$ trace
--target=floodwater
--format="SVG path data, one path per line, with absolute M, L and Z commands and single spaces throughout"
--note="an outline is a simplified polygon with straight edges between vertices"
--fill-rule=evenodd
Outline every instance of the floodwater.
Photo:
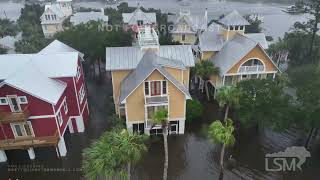
M 0 180 L 10 180 L 55 180 L 59 178 L 66 180 L 73 180 L 84 179 L 80 168 L 82 159 L 81 155 L 82 149 L 88 146 L 92 141 L 100 136 L 108 127 L 108 115 L 113 107 L 111 95 L 111 83 L 108 79 L 105 85 L 97 85 L 91 81 L 88 82 L 89 98 L 91 117 L 89 126 L 84 134 L 66 134 L 66 140 L 68 151 L 67 157 L 56 159 L 56 151 L 52 148 L 39 148 L 35 149 L 36 155 L 36 159 L 32 161 L 28 159 L 27 152 L 20 150 L 7 152 L 9 162 L 0 164 Z M 293 129 L 282 133 L 276 133 L 268 131 L 259 131 L 253 130 L 237 131 L 237 144 L 227 150 L 226 158 L 232 155 L 235 162 L 233 168 L 228 168 L 225 173 L 224 180 L 319 180 L 320 174 L 320 144 L 314 144 L 311 153 L 312 158 L 308 158 L 306 162 L 302 167 L 304 171 L 295 173 L 272 173 L 264 171 L 264 157 L 266 153 L 271 153 L 280 151 L 284 151 L 286 147 L 303 145 L 305 135 L 299 131 Z M 187 125 L 185 135 L 169 136 L 169 161 L 168 180 L 193 180 L 197 179 L 201 180 L 218 179 L 219 173 L 219 169 L 218 164 L 219 160 L 220 146 L 209 142 L 205 135 L 205 127 L 214 120 L 220 118 L 223 114 L 215 103 L 205 103 L 206 111 L 203 118 Z M 149 150 L 143 157 L 141 161 L 133 167 L 132 173 L 132 179 L 137 180 L 160 180 L 162 176 L 164 154 L 163 149 L 161 136 L 159 137 L 153 137 L 150 139 Z M 16 171 L 11 168 L 24 167 L 31 172 Z M 39 168 L 48 168 L 52 172 L 35 171 Z
M 300 15 L 291 15 L 281 11 L 288 5 L 270 3 L 266 4 L 256 3 L 232 2 L 221 2 L 214 0 L 189 0 L 188 6 L 183 6 L 180 1 L 176 0 L 125 0 L 131 6 L 137 6 L 138 1 L 144 7 L 160 9 L 164 12 L 169 13 L 178 13 L 180 9 L 190 9 L 192 13 L 200 15 L 204 13 L 205 8 L 208 8 L 208 13 L 209 19 L 217 19 L 221 14 L 226 14 L 235 9 L 239 11 L 242 15 L 256 13 L 260 14 L 264 16 L 264 23 L 262 24 L 263 32 L 277 39 L 279 37 L 283 37 L 284 33 L 290 30 L 294 23 L 298 21 L 306 21 L 308 16 L 309 15 L 304 14 Z M 23 6 L 23 1 L 11 1 L 7 2 L 0 2 L 0 18 L 7 17 L 15 21 L 20 15 L 20 10 Z M 73 5 L 74 8 L 85 7 L 95 8 L 99 9 L 108 6 L 102 1 L 74 1 Z M 112 7 L 117 7 L 113 5 Z

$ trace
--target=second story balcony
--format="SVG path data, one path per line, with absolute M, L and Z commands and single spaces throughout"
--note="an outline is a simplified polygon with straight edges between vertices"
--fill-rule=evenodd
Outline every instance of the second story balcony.
M 22 110 L 23 111 L 17 112 L 0 112 L 0 123 L 6 124 L 6 123 L 23 122 L 27 121 L 30 116 L 30 112 L 28 108 L 29 107 L 27 107 Z
M 242 74 L 249 73 L 255 73 L 264 71 L 264 69 L 265 69 L 263 65 L 256 65 L 252 66 L 241 66 L 239 69 L 238 73 L 244 73 Z
M 145 99 L 145 104 L 164 104 L 168 103 L 168 97 L 167 95 L 165 96 L 146 96 Z

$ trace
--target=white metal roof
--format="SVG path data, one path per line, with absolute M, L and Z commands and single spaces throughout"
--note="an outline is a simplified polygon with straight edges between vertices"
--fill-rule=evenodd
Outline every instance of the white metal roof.
M 223 46 L 225 42 L 224 37 L 219 33 L 221 32 L 215 31 L 204 31 L 199 37 L 199 47 L 201 51 L 220 51 Z
M 56 80 L 51 79 L 47 77 L 35 67 L 37 66 L 31 62 L 28 62 L 28 63 L 18 69 L 15 73 L 11 74 L 8 78 L 3 81 L 0 86 L 3 84 L 7 84 L 13 87 L 32 95 L 36 97 L 52 104 L 56 104 L 62 95 L 67 86 L 66 83 Z
M 168 20 L 170 23 L 170 21 L 174 23 L 174 32 L 172 33 L 175 33 L 176 29 L 178 29 L 179 25 L 183 24 L 181 23 L 185 23 L 189 26 L 190 26 L 193 31 L 204 30 L 207 28 L 207 19 L 205 16 L 197 15 L 184 14 L 180 15 L 174 15 L 168 16 Z M 185 30 L 188 34 L 188 30 L 186 29 Z M 178 31 L 180 34 L 181 30 L 180 32 Z
M 72 0 L 55 0 L 58 2 L 72 2 Z
M 81 12 L 75 13 L 75 14 L 71 16 L 70 21 L 72 23 L 75 25 L 81 24 L 82 23 L 84 24 L 89 22 L 90 21 L 102 21 L 106 23 L 108 22 L 108 16 L 104 15 L 104 12 L 96 12 L 90 11 L 92 12 Z
M 52 42 L 47 46 L 41 50 L 38 54 L 51 54 L 67 52 L 78 52 L 81 58 L 82 57 L 83 59 L 84 54 L 73 48 L 63 43 L 58 40 L 55 40 Z
M 12 36 L 6 36 L 0 39 L 0 45 L 7 48 L 11 49 L 15 49 L 15 44 L 14 46 L 15 42 L 19 41 L 14 37 Z
M 138 20 L 142 20 L 144 23 L 145 24 L 152 24 L 152 23 L 156 24 L 156 13 L 148 13 L 144 12 L 138 7 L 134 12 L 130 13 L 122 13 L 123 21 L 125 23 L 131 25 L 136 25 Z
M 250 25 L 250 24 L 244 17 L 240 15 L 238 11 L 235 10 L 233 11 L 232 12 L 221 19 L 218 21 L 222 24 L 228 26 L 246 25 Z
M 250 34 L 246 34 L 244 35 L 251 39 L 259 43 L 264 49 L 268 49 L 269 46 L 264 33 L 248 33 Z
M 135 69 L 139 63 L 146 51 L 141 49 L 140 47 L 110 47 L 106 48 L 106 70 L 110 71 L 111 70 L 124 70 Z M 186 67 L 193 67 L 195 62 L 191 47 L 191 45 L 162 45 L 164 46 L 159 46 L 159 50 L 154 50 L 159 57 L 161 57 L 171 59 L 182 62 Z
M 6 67 L 0 70 L 0 79 L 7 79 L 11 74 L 16 72 L 19 68 L 24 66 L 27 62 L 32 62 L 34 66 L 41 70 L 47 77 L 75 77 L 77 72 L 77 66 L 79 54 L 75 52 L 70 52 L 66 53 L 46 54 L 12 54 L 0 55 L 0 67 Z

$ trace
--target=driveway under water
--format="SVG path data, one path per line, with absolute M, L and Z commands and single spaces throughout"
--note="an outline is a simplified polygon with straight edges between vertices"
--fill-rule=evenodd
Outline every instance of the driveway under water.
M 90 143 L 108 129 L 108 116 L 113 110 L 112 99 L 111 84 L 109 80 L 103 85 L 97 85 L 89 80 L 88 84 L 91 116 L 89 127 L 87 127 L 86 132 L 81 134 L 66 134 L 66 140 L 68 152 L 66 158 L 57 159 L 54 148 L 41 148 L 35 149 L 36 155 L 36 159 L 32 161 L 28 159 L 28 155 L 26 151 L 21 150 L 11 151 L 7 151 L 8 162 L 0 164 L 0 180 L 10 180 L 55 180 L 61 178 L 61 180 L 73 180 L 84 179 L 80 168 L 82 159 L 81 153 L 83 148 L 87 147 Z M 318 180 L 320 176 L 320 144 L 314 144 L 312 151 L 312 158 L 308 158 L 306 162 L 302 167 L 304 171 L 295 173 L 269 173 L 264 170 L 264 157 L 266 153 L 284 151 L 286 147 L 303 144 L 303 139 L 300 131 L 292 129 L 282 133 L 276 133 L 269 131 L 244 130 L 237 133 L 237 144 L 233 147 L 228 149 L 227 154 L 228 158 L 231 154 L 235 162 L 234 168 L 226 170 L 224 180 Z M 204 117 L 200 120 L 187 125 L 185 135 L 169 136 L 169 163 L 168 180 L 174 180 L 178 179 L 185 180 L 197 180 L 218 179 L 219 173 L 219 168 L 218 164 L 219 160 L 220 146 L 209 142 L 204 133 L 207 125 L 214 120 L 219 119 L 222 113 L 217 110 L 218 106 L 212 103 L 205 103 L 206 111 Z M 149 150 L 138 164 L 133 167 L 133 171 L 132 179 L 139 180 L 160 180 L 162 176 L 163 166 L 163 149 L 161 137 L 151 137 L 150 142 Z M 32 172 L 12 171 L 14 167 L 26 167 L 26 170 L 32 170 Z M 40 168 L 50 168 L 50 172 L 33 172 Z

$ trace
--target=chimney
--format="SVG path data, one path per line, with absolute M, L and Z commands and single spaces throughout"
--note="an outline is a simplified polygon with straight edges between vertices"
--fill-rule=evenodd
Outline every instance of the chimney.
M 204 15 L 206 26 L 207 29 L 208 21 L 208 9 L 206 7 L 205 11 L 205 15 Z

